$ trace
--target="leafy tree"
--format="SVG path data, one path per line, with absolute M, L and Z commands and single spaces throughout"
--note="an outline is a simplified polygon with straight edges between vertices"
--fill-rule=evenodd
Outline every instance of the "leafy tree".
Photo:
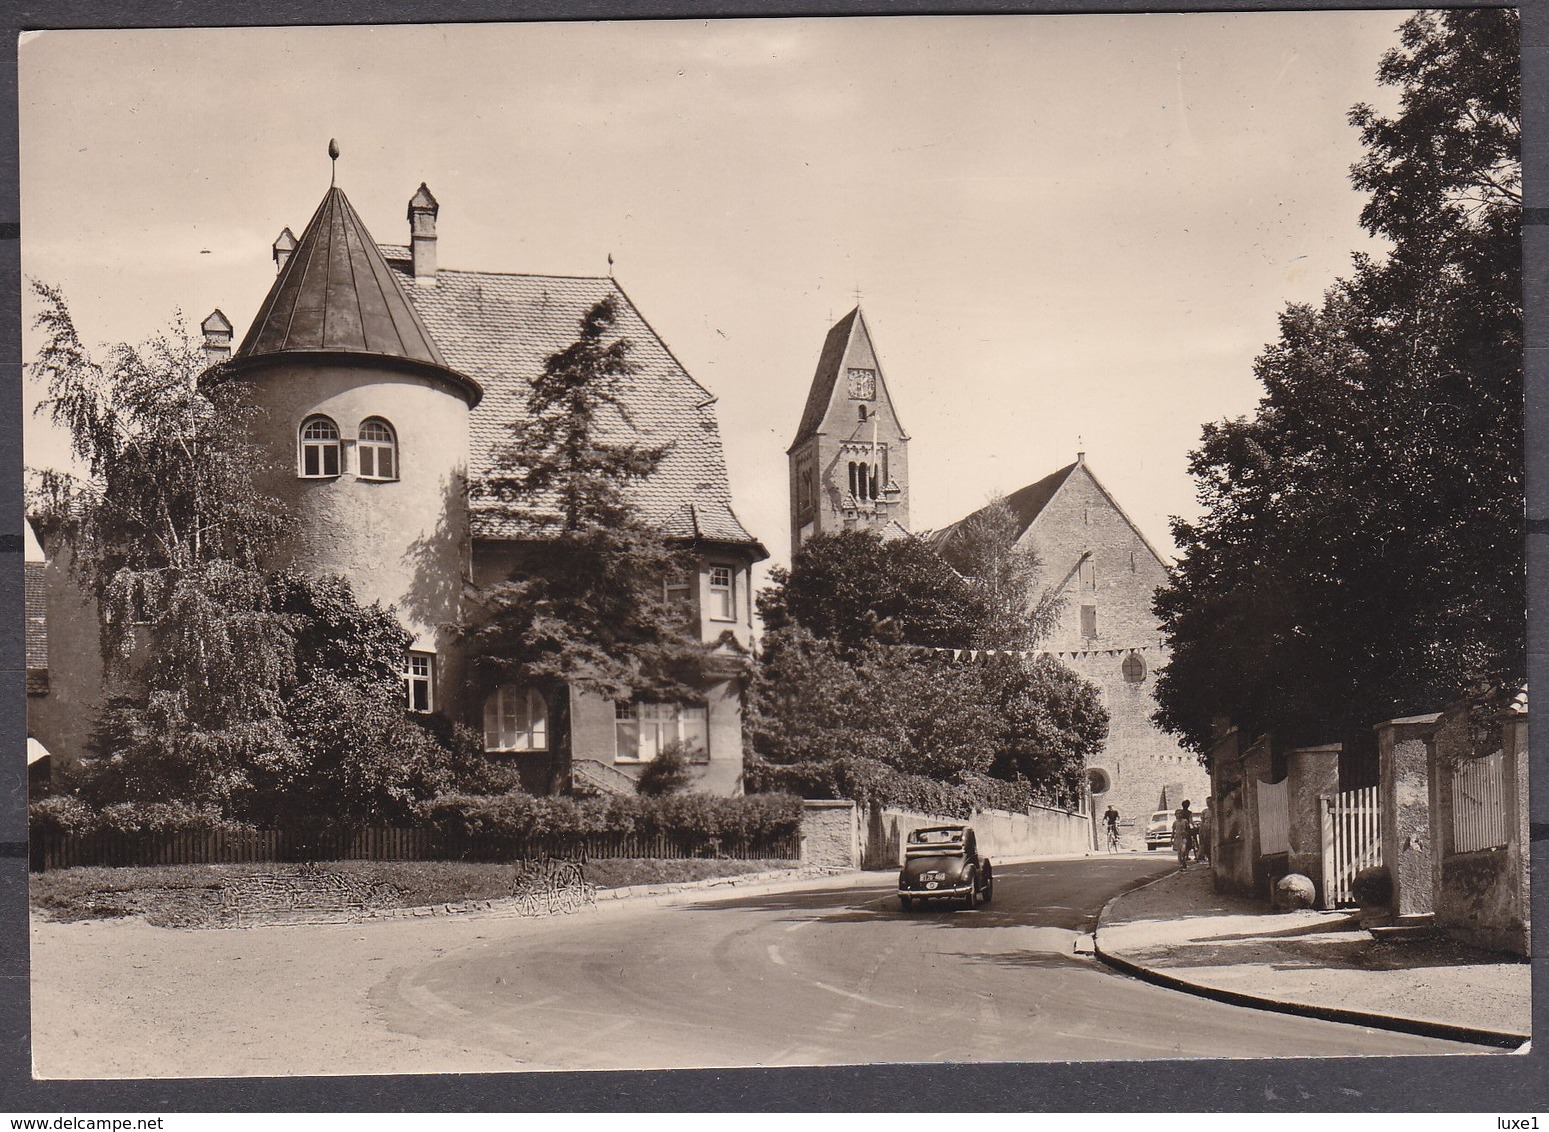
M 35 280 L 32 288 L 41 305 L 35 323 L 44 338 L 30 370 L 48 390 L 39 410 L 68 431 L 80 474 L 54 469 L 32 473 L 29 508 L 49 542 L 68 545 L 76 575 L 99 604 L 103 650 L 120 695 L 105 713 L 99 735 L 115 743 L 136 738 L 139 750 L 159 736 L 157 755 L 124 772 L 123 789 L 194 797 L 226 809 L 250 786 L 246 767 L 284 749 L 280 699 L 292 674 L 291 641 L 268 603 L 260 562 L 274 544 L 284 517 L 277 502 L 256 490 L 254 471 L 266 458 L 242 438 L 253 414 L 234 385 L 198 386 L 205 360 L 180 323 L 141 346 L 115 345 L 99 363 L 83 345 L 61 292 Z
M 474 488 L 494 519 L 528 542 L 511 577 L 482 593 L 482 618 L 469 630 L 476 679 L 487 688 L 510 681 L 572 686 L 620 701 L 642 694 L 681 701 L 700 699 L 707 650 L 688 634 L 685 615 L 665 601 L 663 579 L 695 568 L 691 558 L 641 518 L 629 499 L 628 488 L 653 472 L 667 450 L 614 439 L 632 427 L 621 393 L 634 368 L 629 339 L 616 337 L 617 309 L 610 295 L 582 316 L 578 341 L 548 358 L 528 397 L 526 419 L 512 424 L 513 438 L 494 471 Z
M 916 538 L 884 541 L 871 531 L 843 531 L 809 538 L 794 552 L 791 570 L 771 570 L 772 586 L 759 593 L 758 606 L 765 628 L 773 631 L 795 622 L 818 637 L 852 646 L 874 641 L 941 647 L 965 647 L 974 634 L 976 610 L 971 586 L 927 543 Z
M 1003 494 L 995 494 L 985 506 L 958 525 L 945 550 L 946 558 L 967 578 L 972 596 L 973 629 L 970 643 L 974 648 L 1030 649 L 1050 633 L 1057 624 L 1062 600 L 1054 594 L 1038 594 L 1039 559 L 1030 547 L 1017 544 L 1021 533 L 1014 513 Z
M 1005 656 L 992 663 L 956 664 L 922 647 L 1022 648 L 1036 640 L 1052 615 L 1049 603 L 1032 602 L 1034 559 L 1015 549 L 1014 527 L 1003 505 L 990 507 L 960 544 L 958 562 L 974 565 L 975 577 L 957 572 L 923 539 L 883 542 L 873 534 L 848 532 L 811 539 L 798 550 L 790 572 L 774 572 L 775 585 L 759 595 L 766 633 L 744 725 L 752 767 L 784 767 L 774 782 L 819 793 L 850 789 L 900 799 L 920 796 L 914 778 L 970 788 L 985 802 L 994 791 L 986 775 L 1025 784 L 1047 801 L 1069 801 L 1078 797 L 1086 758 L 1101 750 L 1108 719 L 1092 687 L 1054 661 Z
M 1361 105 L 1350 114 L 1369 152 L 1351 171 L 1355 186 L 1372 192 L 1362 223 L 1393 244 L 1385 259 L 1357 257 L 1352 278 L 1333 285 L 1321 306 L 1290 305 L 1280 319 L 1280 337 L 1254 364 L 1266 393 L 1254 418 L 1210 424 L 1190 461 L 1205 517 L 1173 525 L 1182 556 L 1156 607 L 1172 645 L 1172 660 L 1158 679 L 1159 721 L 1193 749 L 1205 751 L 1218 716 L 1295 743 L 1342 738 L 1363 732 L 1374 719 L 1435 709 L 1463 696 L 1517 686 L 1525 676 L 1525 609 L 1519 119 L 1516 13 L 1503 8 L 1421 13 L 1403 24 L 1401 46 L 1384 57 L 1378 77 L 1402 91 L 1401 111 L 1388 119 Z
M 470 760 L 467 740 L 407 721 L 399 666 L 408 637 L 389 608 L 358 605 L 346 580 L 268 570 L 285 517 L 279 502 L 258 492 L 270 456 L 246 440 L 254 411 L 242 398 L 242 382 L 198 382 L 205 368 L 202 352 L 179 326 L 140 347 L 115 346 L 99 364 L 82 345 L 64 299 L 56 289 L 35 282 L 43 342 L 32 368 L 48 387 L 41 410 L 69 431 L 80 474 L 52 470 L 34 473 L 29 506 L 51 543 L 67 545 L 77 578 L 99 603 L 101 636 L 115 692 L 95 724 L 91 745 L 97 758 L 76 772 L 74 786 L 85 800 L 99 806 L 175 802 L 214 814 L 273 822 L 308 816 L 337 820 L 395 820 L 439 792 L 485 783 L 489 775 Z

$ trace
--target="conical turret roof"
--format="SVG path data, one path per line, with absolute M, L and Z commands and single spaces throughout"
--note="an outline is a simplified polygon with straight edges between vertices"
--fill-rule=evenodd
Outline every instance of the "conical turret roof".
M 375 358 L 439 370 L 476 402 L 482 392 L 476 382 L 450 368 L 364 225 L 341 189 L 330 187 L 275 282 L 235 356 L 236 365 L 301 353 Z

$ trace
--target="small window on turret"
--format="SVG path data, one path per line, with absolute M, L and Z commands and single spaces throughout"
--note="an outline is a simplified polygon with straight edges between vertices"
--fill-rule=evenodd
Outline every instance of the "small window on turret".
M 332 419 L 316 415 L 304 422 L 300 435 L 300 475 L 304 478 L 333 478 L 340 476 L 341 464 L 341 449 L 339 431 Z
M 357 446 L 360 478 L 380 480 L 392 480 L 398 478 L 395 437 L 391 426 L 379 418 L 370 418 L 361 424 Z

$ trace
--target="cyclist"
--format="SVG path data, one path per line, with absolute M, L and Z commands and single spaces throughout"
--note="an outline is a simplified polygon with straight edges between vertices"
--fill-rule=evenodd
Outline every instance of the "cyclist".
M 1119 833 L 1118 829 L 1120 817 L 1119 811 L 1110 803 L 1102 817 L 1102 820 L 1106 830 L 1107 842 L 1110 851 L 1116 851 L 1119 845 Z

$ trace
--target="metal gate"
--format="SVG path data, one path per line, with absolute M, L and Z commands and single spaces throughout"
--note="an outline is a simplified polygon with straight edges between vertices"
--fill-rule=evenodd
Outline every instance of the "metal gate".
M 1371 787 L 1320 796 L 1324 885 L 1323 904 L 1325 908 L 1355 904 L 1350 888 L 1355 875 L 1362 869 L 1382 864 L 1382 842 L 1379 787 Z

